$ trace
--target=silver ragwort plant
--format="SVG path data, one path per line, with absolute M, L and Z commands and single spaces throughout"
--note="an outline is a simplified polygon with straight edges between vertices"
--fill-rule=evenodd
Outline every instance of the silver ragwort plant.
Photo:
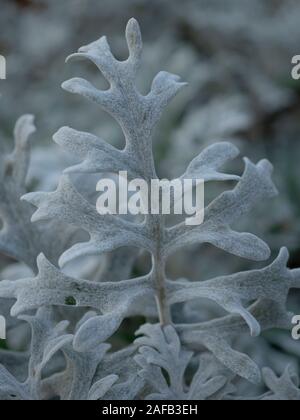
M 0 235 L 0 251 L 24 263 L 32 270 L 32 275 L 21 279 L 0 281 L 0 296 L 11 308 L 11 316 L 29 324 L 32 332 L 30 353 L 1 351 L 0 399 L 47 400 L 151 399 L 198 400 L 242 399 L 238 385 L 242 378 L 255 385 L 264 383 L 267 390 L 256 399 L 299 399 L 298 379 L 289 367 L 282 378 L 258 365 L 248 355 L 233 347 L 237 337 L 244 335 L 259 336 L 262 332 L 273 329 L 290 329 L 292 314 L 288 312 L 286 305 L 290 289 L 299 288 L 300 270 L 291 270 L 287 267 L 289 255 L 284 247 L 274 262 L 264 268 L 196 282 L 187 279 L 169 280 L 166 267 L 168 259 L 182 249 L 194 245 L 209 244 L 235 256 L 259 262 L 269 259 L 270 250 L 266 243 L 252 234 L 235 230 L 234 225 L 260 202 L 278 194 L 271 178 L 273 167 L 266 159 L 256 164 L 245 158 L 245 172 L 240 176 L 222 172 L 223 165 L 239 156 L 238 148 L 225 141 L 209 146 L 192 161 L 180 179 L 204 179 L 206 183 L 217 182 L 235 183 L 234 188 L 222 193 L 206 206 L 204 223 L 199 226 L 187 226 L 184 222 L 169 226 L 163 215 L 148 215 L 141 221 L 109 215 L 100 216 L 88 193 L 89 174 L 113 174 L 125 170 L 131 178 L 141 178 L 148 182 L 158 178 L 152 148 L 153 133 L 166 107 L 184 85 L 176 75 L 161 71 L 155 78 L 150 91 L 145 97 L 137 89 L 135 81 L 141 63 L 142 39 L 138 23 L 132 18 L 125 29 L 130 58 L 124 61 L 115 59 L 105 37 L 80 49 L 67 60 L 88 59 L 95 64 L 109 83 L 109 88 L 102 92 L 85 79 L 75 78 L 63 83 L 64 90 L 82 96 L 98 105 L 119 123 L 127 143 L 122 151 L 94 135 L 63 126 L 54 136 L 54 141 L 81 161 L 64 171 L 56 191 L 26 193 L 26 179 L 29 162 L 29 136 L 34 131 L 33 118 L 24 116 L 17 124 L 15 132 L 15 151 L 11 154 L 1 153 L 0 213 L 3 226 Z M 120 350 L 109 351 L 112 338 L 126 320 L 137 316 L 146 321 L 137 332 L 137 340 Z M 218 305 L 226 312 L 223 316 L 200 322 L 194 319 L 190 304 L 206 299 Z M 105 254 L 105 268 L 83 279 L 79 268 L 76 275 L 69 275 L 67 268 L 78 261 L 98 261 Z M 137 278 L 132 275 L 135 262 L 141 251 L 151 255 L 151 271 Z M 9 328 L 15 328 L 15 321 L 10 320 Z M 83 231 L 90 236 L 87 241 Z

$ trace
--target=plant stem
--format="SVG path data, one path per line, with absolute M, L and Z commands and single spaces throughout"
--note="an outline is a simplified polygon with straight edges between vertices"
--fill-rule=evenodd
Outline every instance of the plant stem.
M 154 280 L 156 291 L 156 296 L 155 296 L 161 325 L 167 325 L 172 323 L 171 313 L 169 305 L 167 301 L 166 279 L 165 268 L 165 261 L 162 256 L 161 245 L 161 235 L 163 228 L 164 223 L 160 215 L 155 221 L 155 229 L 157 237 L 157 246 L 155 254 L 153 256 L 153 272 Z

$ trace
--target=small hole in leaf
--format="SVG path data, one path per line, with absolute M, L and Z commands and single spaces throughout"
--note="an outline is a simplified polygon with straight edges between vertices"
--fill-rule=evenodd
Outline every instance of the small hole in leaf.
M 7 161 L 9 162 L 6 162 L 5 169 L 5 174 L 7 177 L 11 177 L 13 175 L 14 171 L 14 167 L 12 162 L 11 161 Z
M 3 350 L 8 350 L 8 349 L 7 345 L 6 340 L 4 340 L 0 339 L 0 349 Z
M 75 306 L 77 305 L 77 301 L 76 300 L 73 296 L 68 296 L 70 297 L 66 297 L 65 300 L 65 304 L 69 306 Z
M 107 342 L 112 346 L 111 351 L 117 351 L 123 349 L 129 345 L 133 343 L 136 338 L 135 333 L 141 326 L 145 324 L 146 320 L 143 316 L 135 316 L 137 317 L 126 318 L 122 323 L 116 334 L 113 335 Z
M 171 382 L 169 374 L 166 370 L 162 368 L 161 370 L 162 374 L 164 377 L 169 387 L 171 384 Z

